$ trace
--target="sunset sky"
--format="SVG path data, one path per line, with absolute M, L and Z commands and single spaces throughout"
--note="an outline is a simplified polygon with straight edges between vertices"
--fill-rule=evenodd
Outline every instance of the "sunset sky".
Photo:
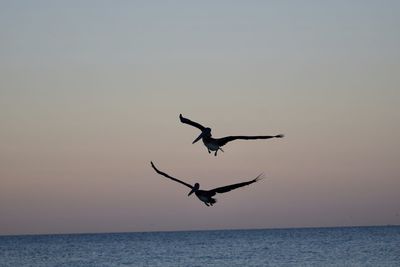
M 370 225 L 400 224 L 400 1 L 70 1 L 0 1 L 0 235 L 19 234 L 146 231 Z M 179 113 L 212 128 L 214 137 L 237 135 L 286 134 L 284 139 L 231 142 L 217 158 L 209 154 L 202 143 L 190 144 L 199 134 L 198 129 L 179 123 Z M 217 196 L 218 203 L 209 209 L 194 196 L 187 197 L 189 189 L 155 173 L 150 166 L 151 160 L 162 170 L 191 184 L 198 182 L 206 189 L 249 180 L 264 171 L 266 178 L 257 184 Z

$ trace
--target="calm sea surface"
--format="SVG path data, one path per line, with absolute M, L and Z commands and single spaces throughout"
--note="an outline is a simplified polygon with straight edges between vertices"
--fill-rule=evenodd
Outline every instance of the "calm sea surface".
M 175 232 L 125 233 L 103 234 L 45 235 L 27 236 L 0 236 L 0 266 L 181 266 L 360 266 L 400 266 L 400 225 L 389 227 L 358 227 L 250 230 L 197 231 Z

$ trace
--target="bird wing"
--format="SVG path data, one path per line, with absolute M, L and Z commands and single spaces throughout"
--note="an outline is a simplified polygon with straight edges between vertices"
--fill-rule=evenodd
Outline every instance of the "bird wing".
M 205 128 L 205 127 L 198 123 L 192 121 L 188 119 L 183 117 L 181 113 L 179 117 L 181 122 L 187 124 L 188 124 L 197 128 L 201 130 L 202 132 Z
M 192 189 L 193 189 L 193 186 L 182 181 L 176 178 L 172 177 L 169 175 L 157 169 L 153 163 L 152 161 L 151 164 L 151 165 L 155 171 L 159 174 L 164 176 L 172 180 L 182 184 Z
M 281 134 L 280 135 L 270 136 L 229 136 L 217 139 L 216 139 L 218 143 L 219 146 L 222 146 L 231 141 L 239 139 L 246 140 L 263 139 L 277 138 L 281 138 L 285 136 Z
M 262 173 L 259 175 L 254 179 L 250 181 L 234 184 L 221 187 L 216 188 L 208 191 L 211 193 L 225 193 L 238 188 L 249 185 L 258 181 L 263 178 L 263 174 Z

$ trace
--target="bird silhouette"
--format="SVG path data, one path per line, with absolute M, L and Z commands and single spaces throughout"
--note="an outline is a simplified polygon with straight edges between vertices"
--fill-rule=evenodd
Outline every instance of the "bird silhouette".
M 217 156 L 217 153 L 220 149 L 223 153 L 224 151 L 220 148 L 229 142 L 236 140 L 249 140 L 262 139 L 279 138 L 283 138 L 285 135 L 281 134 L 270 136 L 266 135 L 258 136 L 228 136 L 221 138 L 213 138 L 211 132 L 211 128 L 204 126 L 198 123 L 184 117 L 180 114 L 179 118 L 182 123 L 190 125 L 197 128 L 201 131 L 200 135 L 191 143 L 193 144 L 201 139 L 206 147 L 209 153 L 211 153 L 211 151 L 215 151 L 213 155 Z
M 189 196 L 194 193 L 200 201 L 204 202 L 206 206 L 213 206 L 217 202 L 215 198 L 212 197 L 219 193 L 225 193 L 238 188 L 252 184 L 258 181 L 263 178 L 263 174 L 258 175 L 257 177 L 249 181 L 233 184 L 212 189 L 213 190 L 200 190 L 200 186 L 199 183 L 195 183 L 193 186 L 189 184 L 171 176 L 161 171 L 156 168 L 153 162 L 150 163 L 152 167 L 157 173 L 174 181 L 184 185 L 190 188 L 192 190 L 188 193 L 188 197 Z

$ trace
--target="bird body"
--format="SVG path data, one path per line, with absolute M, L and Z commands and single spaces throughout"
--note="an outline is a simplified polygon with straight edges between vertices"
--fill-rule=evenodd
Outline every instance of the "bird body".
M 212 205 L 216 203 L 216 199 L 215 199 L 211 197 L 217 194 L 215 193 L 211 194 L 209 191 L 201 190 L 197 190 L 195 193 L 199 200 L 203 202 L 207 205 L 208 204 L 212 206 Z
M 218 140 L 211 137 L 204 136 L 202 139 L 202 140 L 204 144 L 208 149 L 208 150 L 213 151 L 217 151 L 221 148 L 220 147 Z

